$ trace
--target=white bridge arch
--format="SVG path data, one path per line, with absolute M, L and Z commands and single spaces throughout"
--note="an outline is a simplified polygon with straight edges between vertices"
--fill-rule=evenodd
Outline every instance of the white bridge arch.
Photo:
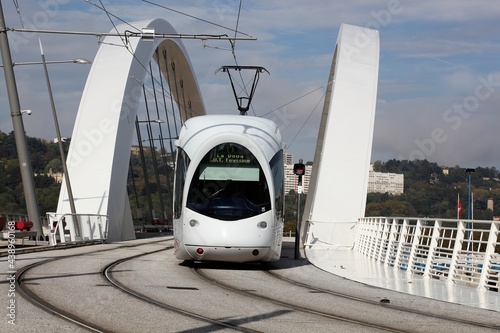
M 193 116 L 205 114 L 205 110 L 187 53 L 180 39 L 152 39 L 140 37 L 129 37 L 108 36 L 103 40 L 95 58 L 84 89 L 74 127 L 67 159 L 71 186 L 77 215 L 104 215 L 109 218 L 99 225 L 88 218 L 84 221 L 80 220 L 80 227 L 76 228 L 75 219 L 71 217 L 71 209 L 65 180 L 62 185 L 55 219 L 60 219 L 64 216 L 71 235 L 76 235 L 83 239 L 102 238 L 103 233 L 110 242 L 134 238 L 134 231 L 127 190 L 127 180 L 131 147 L 134 133 L 138 104 L 142 97 L 142 82 L 145 77 L 150 60 L 154 57 L 161 69 L 163 75 L 170 85 L 173 97 L 176 101 L 183 121 Z M 163 18 L 145 21 L 132 23 L 139 31 L 154 31 L 158 34 L 176 34 L 174 28 Z M 123 36 L 130 30 L 131 25 L 124 24 L 117 27 L 117 31 Z

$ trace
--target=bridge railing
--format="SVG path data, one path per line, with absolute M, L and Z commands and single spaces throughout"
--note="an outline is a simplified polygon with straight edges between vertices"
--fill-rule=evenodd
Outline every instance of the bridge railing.
M 52 213 L 47 213 L 47 218 L 49 222 L 50 231 L 49 236 L 49 243 L 52 245 L 59 243 L 83 241 L 96 240 L 106 240 L 108 233 L 108 218 L 106 215 L 92 214 L 59 214 L 50 212 Z
M 433 278 L 442 280 L 452 283 L 470 286 L 483 290 L 498 291 L 500 286 L 499 280 L 500 270 L 500 221 L 464 220 L 420 218 L 386 217 L 368 217 L 358 220 L 356 240 L 354 249 L 373 259 L 389 266 L 428 278 Z

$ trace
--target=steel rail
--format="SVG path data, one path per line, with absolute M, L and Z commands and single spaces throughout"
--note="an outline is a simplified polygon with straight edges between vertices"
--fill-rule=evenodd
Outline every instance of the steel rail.
M 192 271 L 201 278 L 226 290 L 256 299 L 265 301 L 300 312 L 311 314 L 330 319 L 354 324 L 366 327 L 383 330 L 385 332 L 396 332 L 400 333 L 403 331 L 388 326 L 369 323 L 356 320 L 350 318 L 316 310 L 313 310 L 302 306 L 287 302 L 278 300 L 273 298 L 257 294 L 251 291 L 237 288 L 218 280 L 213 279 L 201 271 L 203 268 L 192 267 Z
M 469 325 L 476 327 L 496 329 L 500 329 L 500 326 L 486 324 L 478 322 L 470 321 L 452 317 L 439 315 L 421 311 L 393 305 L 389 303 L 377 302 L 346 294 L 318 287 L 288 278 L 271 271 L 265 269 L 265 273 L 273 277 L 296 286 L 342 298 L 360 302 L 371 305 L 378 305 L 392 309 L 392 310 L 415 314 L 438 319 Z
M 102 270 L 102 274 L 105 279 L 115 287 L 127 294 L 135 298 L 163 309 L 177 313 L 187 317 L 191 318 L 212 324 L 242 332 L 255 333 L 261 333 L 258 331 L 250 329 L 223 321 L 215 319 L 192 312 L 158 301 L 126 286 L 113 277 L 113 269 L 120 264 L 146 255 L 167 250 L 174 247 L 168 247 L 170 248 L 150 252 L 123 258 L 108 265 Z
M 54 261 L 81 256 L 86 254 L 99 253 L 115 250 L 119 248 L 130 248 L 168 241 L 168 240 L 163 240 L 146 243 L 131 245 L 125 245 L 110 249 L 104 250 L 101 249 L 80 254 L 68 255 L 41 261 L 31 264 L 21 268 L 16 271 L 16 292 L 20 294 L 22 297 L 35 306 L 49 313 L 90 331 L 95 332 L 109 332 L 109 331 L 74 314 L 54 306 L 25 286 L 25 281 L 24 277 L 27 272 L 32 269 Z

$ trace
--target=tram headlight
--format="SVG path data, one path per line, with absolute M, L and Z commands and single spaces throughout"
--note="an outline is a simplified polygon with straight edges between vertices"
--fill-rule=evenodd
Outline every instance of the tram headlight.
M 199 223 L 198 221 L 193 219 L 194 220 L 190 220 L 189 223 L 189 225 L 192 227 L 196 227 L 200 224 Z
M 267 222 L 263 221 L 262 221 L 258 223 L 257 226 L 262 229 L 266 229 L 267 227 Z

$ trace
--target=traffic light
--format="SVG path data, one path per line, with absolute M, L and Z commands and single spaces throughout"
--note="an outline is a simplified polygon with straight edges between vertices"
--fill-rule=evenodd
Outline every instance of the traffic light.
M 294 164 L 294 174 L 299 176 L 303 176 L 305 173 L 305 165 L 302 163 L 298 163 Z

